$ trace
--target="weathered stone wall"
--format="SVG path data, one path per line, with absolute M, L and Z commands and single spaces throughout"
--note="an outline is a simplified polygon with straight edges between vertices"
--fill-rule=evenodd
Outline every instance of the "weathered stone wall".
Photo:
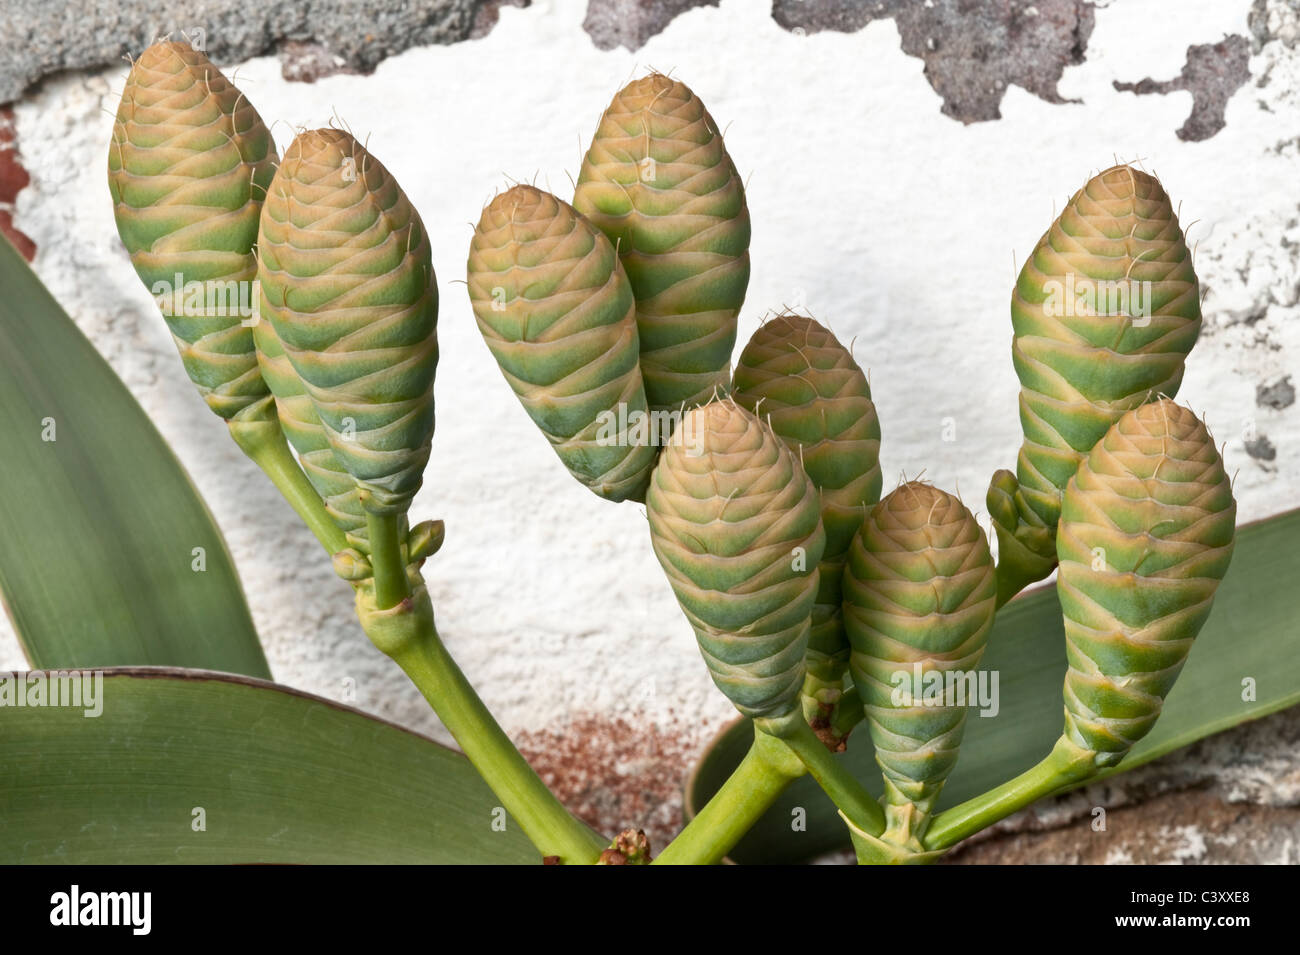
M 451 0 L 239 4 L 216 0 L 156 4 L 10 0 L 0 11 L 0 136 L 0 227 L 20 239 L 38 271 L 174 445 L 225 530 L 278 679 L 335 698 L 354 680 L 360 707 L 440 735 L 420 696 L 363 638 L 352 617 L 350 592 L 318 557 L 315 544 L 191 390 L 166 333 L 116 240 L 103 169 L 112 115 L 130 55 L 157 33 L 187 29 L 232 73 L 286 146 L 296 126 L 346 121 L 401 180 L 430 229 L 442 298 L 438 436 L 415 516 L 447 519 L 448 545 L 427 568 L 443 634 L 484 697 L 558 787 L 608 828 L 646 823 L 660 842 L 673 823 L 676 784 L 690 756 L 731 713 L 713 689 L 651 551 L 642 513 L 598 501 L 568 478 L 517 404 L 478 337 L 461 284 L 471 221 L 507 176 L 534 179 L 565 195 L 598 115 L 618 85 L 647 66 L 674 72 L 705 97 L 745 175 L 754 225 L 753 278 L 741 320 L 744 339 L 770 309 L 800 305 L 831 325 L 869 369 L 884 429 L 882 463 L 888 476 L 919 473 L 978 504 L 992 470 L 1011 465 L 1020 440 L 1007 305 L 1015 267 L 1088 173 L 1125 158 L 1157 172 L 1182 208 L 1204 287 L 1206 324 L 1180 396 L 1206 415 L 1236 477 L 1243 521 L 1293 508 L 1300 490 L 1300 414 L 1295 407 L 1295 356 L 1300 345 L 1300 4 L 1295 0 L 1041 0 L 1031 3 L 667 0 L 536 0 L 531 5 Z M 957 860 L 1293 861 L 1300 832 L 1300 715 L 1282 714 L 1171 756 L 1146 769 L 1015 819 Z M 14 636 L 0 624 L 0 670 L 23 665 Z M 1090 831 L 1090 807 L 1111 807 L 1107 834 Z

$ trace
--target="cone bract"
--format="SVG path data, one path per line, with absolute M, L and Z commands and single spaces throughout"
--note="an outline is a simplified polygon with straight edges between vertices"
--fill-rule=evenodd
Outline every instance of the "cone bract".
M 275 171 L 276 153 L 271 136 L 253 106 L 202 53 L 184 42 L 159 42 L 147 48 L 133 63 L 114 122 L 108 162 L 110 188 L 118 231 L 139 277 L 156 297 L 191 379 L 213 411 L 225 419 L 265 416 L 269 411 L 268 391 L 258 368 L 250 326 L 244 324 L 257 307 L 255 246 L 263 197 Z
M 1120 416 L 1157 394 L 1175 396 L 1183 378 L 1185 358 L 1197 339 L 1201 323 L 1199 287 L 1191 256 L 1170 199 L 1155 177 L 1123 164 L 1101 172 L 1076 193 L 1025 263 L 1012 296 L 1013 360 L 1021 383 L 1020 414 L 1024 439 L 1017 463 L 1016 486 L 1010 487 L 1021 529 L 998 522 L 999 536 L 1005 549 L 1010 538 L 1039 551 L 1038 577 L 1045 576 L 1054 556 L 1050 545 L 1060 515 L 1060 495 L 1082 459 Z
M 807 316 L 786 313 L 761 324 L 740 355 L 734 375 L 733 394 L 736 401 L 765 420 L 795 454 L 818 491 L 826 544 L 820 567 L 818 596 L 813 609 L 807 660 L 811 695 L 820 704 L 834 704 L 848 663 L 849 648 L 842 617 L 841 583 L 846 552 L 867 508 L 879 501 L 882 479 L 879 463 L 880 429 L 867 378 L 851 354 L 826 327 Z
M 259 259 L 263 317 L 268 318 L 323 427 L 331 451 L 357 484 L 364 507 L 376 513 L 404 513 L 421 482 L 434 426 L 433 382 L 438 355 L 436 332 L 437 299 L 428 238 L 418 214 L 390 173 L 349 134 L 332 128 L 301 133 L 290 146 L 270 186 L 261 221 Z
M 931 808 L 956 761 L 968 707 L 928 692 L 939 678 L 956 690 L 959 678 L 968 690 L 985 648 L 995 612 L 996 586 L 993 562 L 984 533 L 969 510 L 955 496 L 926 484 L 914 482 L 901 485 L 871 509 L 852 540 L 843 579 L 844 619 L 852 649 L 850 667 L 864 706 L 877 760 L 884 774 L 888 839 L 913 845 L 923 834 Z
M 468 289 L 478 326 L 503 373 L 527 411 L 574 477 L 608 500 L 642 499 L 656 455 L 638 357 L 638 340 L 633 293 L 611 242 L 568 204 L 532 186 L 519 185 L 496 197 L 484 210 L 471 243 L 468 264 Z
M 365 513 L 360 500 L 356 483 L 332 451 L 327 436 L 304 385 L 289 361 L 270 321 L 260 321 L 253 329 L 259 364 L 264 378 L 274 397 L 277 414 L 284 433 L 297 454 L 304 473 L 321 496 L 326 509 L 336 524 L 346 533 L 351 544 L 363 552 L 369 552 Z
M 618 93 L 605 112 L 583 162 L 573 204 L 614 242 L 636 298 L 642 372 L 651 409 L 672 410 L 705 402 L 727 388 L 738 314 L 748 285 L 750 225 L 742 181 L 726 150 L 719 129 L 698 97 L 684 84 L 657 73 L 635 80 Z
M 1165 398 L 1124 414 L 1083 461 L 1066 489 L 1057 543 L 1059 566 L 1057 589 L 1063 611 L 1069 668 L 1064 687 L 1066 738 L 1095 753 L 1098 766 L 1114 765 L 1153 727 L 1199 630 L 1208 617 L 1217 587 L 1227 570 L 1233 550 L 1236 507 L 1220 455 L 1203 423 L 1190 411 Z
M 798 706 L 811 613 L 817 590 L 817 567 L 825 542 L 815 489 L 790 450 L 758 418 L 728 399 L 694 409 L 686 415 L 654 469 L 646 501 L 653 548 L 692 627 L 715 684 L 745 716 L 775 720 L 802 719 Z

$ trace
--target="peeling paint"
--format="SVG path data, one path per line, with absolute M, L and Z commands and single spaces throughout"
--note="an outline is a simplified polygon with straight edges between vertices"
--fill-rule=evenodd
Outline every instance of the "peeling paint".
M 286 40 L 280 45 L 279 54 L 282 76 L 286 81 L 311 83 L 323 77 L 346 73 L 356 74 L 360 71 L 350 67 L 344 58 L 331 52 L 322 44 L 309 41 Z
M 1296 391 L 1289 374 L 1283 378 L 1269 384 L 1259 384 L 1256 388 L 1256 402 L 1258 406 L 1280 411 L 1294 404 L 1296 396 Z
M 1001 119 L 1000 105 L 1009 85 L 1020 86 L 1049 103 L 1069 103 L 1056 89 L 1065 67 L 1083 62 L 1087 43 L 1094 26 L 1094 4 L 1083 0 L 1042 0 L 978 5 L 958 0 L 933 0 L 924 4 L 903 0 L 863 3 L 858 0 L 773 0 L 773 17 L 781 27 L 806 34 L 823 31 L 856 32 L 874 20 L 892 18 L 897 24 L 903 51 L 924 61 L 926 78 L 943 99 L 942 112 L 966 124 Z
M 1258 434 L 1253 438 L 1244 442 L 1246 452 L 1257 461 L 1272 462 L 1277 458 L 1277 450 L 1266 434 Z
M 675 18 L 688 10 L 699 7 L 716 7 L 719 0 L 589 0 L 586 16 L 582 25 L 598 49 L 609 50 L 620 46 L 630 50 L 640 49 L 652 37 L 658 34 Z
M 1193 110 L 1177 134 L 1184 141 L 1199 141 L 1207 139 L 1219 132 L 1227 124 L 1224 115 L 1228 100 L 1249 78 L 1249 43 L 1245 37 L 1233 34 L 1216 43 L 1188 47 L 1185 65 L 1177 78 L 1160 82 L 1147 78 L 1135 83 L 1115 81 L 1115 89 L 1122 92 L 1131 92 L 1137 95 L 1166 94 L 1175 91 L 1187 91 L 1193 95 Z
M 109 65 L 146 47 L 158 37 L 183 31 L 200 42 L 215 63 L 244 60 L 271 51 L 282 41 L 316 44 L 344 61 L 352 72 L 370 72 L 381 60 L 414 46 L 453 43 L 479 34 L 493 25 L 501 0 L 370 0 L 364 5 L 348 0 L 314 0 L 309 5 L 290 0 L 264 0 L 253 13 L 242 0 L 178 0 L 161 10 L 158 5 L 140 0 L 82 5 L 70 16 L 66 5 L 45 0 L 6 0 L 0 33 L 0 104 L 14 99 L 43 77 L 59 71 Z
M 0 231 L 15 247 L 28 262 L 32 261 L 36 252 L 36 245 L 32 239 L 13 225 L 13 214 L 18 193 L 30 183 L 30 177 L 22 165 L 17 145 L 13 113 L 10 108 L 0 108 Z

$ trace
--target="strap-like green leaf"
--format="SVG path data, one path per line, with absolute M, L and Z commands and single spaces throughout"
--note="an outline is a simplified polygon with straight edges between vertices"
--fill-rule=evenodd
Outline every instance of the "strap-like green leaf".
M 219 531 L 179 463 L 131 395 L 7 241 L 0 243 L 0 433 L 3 437 L 0 467 L 0 592 L 29 661 L 37 667 L 136 665 L 182 665 L 270 677 L 235 570 Z M 214 441 L 226 441 L 225 429 L 212 423 Z
M 1199 636 L 1154 728 L 1114 771 L 1129 770 L 1204 737 L 1300 703 L 1300 639 L 1295 628 L 1294 583 L 1299 565 L 1294 543 L 1300 532 L 1300 509 L 1238 530 L 1232 570 L 1218 590 L 1214 610 Z M 1032 766 L 1048 752 L 1059 733 L 1062 681 L 1067 668 L 1061 611 L 1054 586 L 1045 586 L 1015 600 L 999 612 L 981 668 L 999 673 L 1000 710 L 995 718 L 969 713 L 960 763 L 948 781 L 936 808 L 942 809 L 979 794 Z M 848 833 L 836 810 L 809 778 L 794 783 L 731 854 L 736 861 L 777 863 L 804 860 L 824 851 L 848 847 Z M 702 759 L 686 788 L 686 813 L 692 816 L 741 760 L 753 737 L 748 721 L 741 721 L 724 733 Z M 845 758 L 858 777 L 879 790 L 870 739 L 860 727 L 850 738 Z M 797 806 L 807 810 L 807 831 L 791 831 L 791 811 Z
M 498 803 L 464 757 L 412 732 L 345 707 L 265 682 L 198 671 L 131 669 L 105 672 L 102 681 L 102 712 L 88 719 L 81 707 L 7 707 L 1 711 L 0 764 L 8 769 L 0 783 L 0 863 L 524 863 L 541 861 L 519 829 L 494 808 Z

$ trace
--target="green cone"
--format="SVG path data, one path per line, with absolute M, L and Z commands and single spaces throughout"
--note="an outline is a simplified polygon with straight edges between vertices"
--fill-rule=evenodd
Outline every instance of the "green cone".
M 1012 297 L 1013 359 L 1021 384 L 1020 415 L 1024 436 L 1014 483 L 999 473 L 989 497 L 1002 553 L 1020 561 L 1023 583 L 1043 578 L 1052 568 L 1061 493 L 1083 458 L 1121 415 L 1158 394 L 1175 396 L 1183 376 L 1185 358 L 1196 341 L 1201 322 L 1199 286 L 1181 227 L 1169 198 L 1156 178 L 1129 166 L 1115 166 L 1093 177 L 1071 200 L 1025 262 Z
M 347 535 L 352 546 L 367 554 L 368 546 L 365 513 L 360 501 L 356 483 L 331 450 L 327 436 L 304 385 L 290 363 L 270 321 L 260 321 L 253 328 L 258 360 L 262 374 L 274 397 L 277 414 L 284 433 L 297 453 L 304 472 L 321 497 L 331 518 Z
M 1094 752 L 1098 766 L 1114 765 L 1154 726 L 1196 636 L 1209 614 L 1217 587 L 1227 571 L 1233 550 L 1236 506 L 1223 463 L 1205 426 L 1192 412 L 1165 398 L 1128 412 L 1113 425 L 1080 466 L 1065 492 L 1057 545 L 1060 565 L 1057 588 L 1063 610 L 1069 668 L 1065 683 L 1065 737 L 1078 746 Z
M 879 765 L 884 775 L 887 829 L 883 839 L 918 850 L 932 807 L 957 759 L 970 699 L 969 693 L 995 615 L 996 585 L 993 563 L 984 533 L 969 510 L 954 496 L 925 483 L 903 483 L 871 509 L 852 541 L 843 580 L 845 622 L 852 647 L 851 666 L 854 682 L 863 702 Z M 943 687 L 962 685 L 962 696 L 932 696 L 932 673 L 943 674 Z
M 699 99 L 686 85 L 654 72 L 625 86 L 606 109 L 582 165 L 573 204 L 614 242 L 636 298 L 642 372 L 650 409 L 672 411 L 706 402 L 727 388 L 738 315 L 748 285 L 750 225 L 741 179 L 724 146 L 720 130 Z
M 334 456 L 357 483 L 363 507 L 377 514 L 404 514 L 421 482 L 434 427 L 433 383 L 438 355 L 436 335 L 437 295 L 427 235 L 418 214 L 389 172 L 348 133 L 333 128 L 302 132 L 290 146 L 272 182 L 262 215 L 258 249 L 263 311 L 311 400 Z
M 797 456 L 818 491 L 826 540 L 806 660 L 805 715 L 812 721 L 822 718 L 840 697 L 842 680 L 848 666 L 849 646 L 842 618 L 841 582 L 847 550 L 867 508 L 879 501 L 882 479 L 879 463 L 880 429 L 867 378 L 851 354 L 830 331 L 810 317 L 785 313 L 762 324 L 740 355 L 734 375 L 733 394 L 737 402 L 764 419 Z
M 263 419 L 271 413 L 268 392 L 258 368 L 250 325 L 257 307 L 255 246 L 262 201 L 275 170 L 276 155 L 273 140 L 253 106 L 201 52 L 182 42 L 160 42 L 149 47 L 133 62 L 116 116 L 108 158 L 109 184 L 118 231 L 139 277 L 157 298 L 189 376 L 211 409 L 226 420 Z
M 494 198 L 484 210 L 472 240 L 468 261 L 468 289 L 478 326 L 503 373 L 527 411 L 573 476 L 601 497 L 610 500 L 642 500 L 657 453 L 638 360 L 638 340 L 632 291 L 610 241 L 564 201 L 531 186 L 518 185 Z
M 720 400 L 692 410 L 684 418 L 654 470 L 646 500 L 653 548 L 692 627 L 715 684 L 744 715 L 771 721 L 768 727 L 779 735 L 783 725 L 803 718 L 797 701 L 804 677 L 804 656 L 818 581 L 817 567 L 825 544 L 816 492 L 795 457 L 765 424 L 732 400 Z

